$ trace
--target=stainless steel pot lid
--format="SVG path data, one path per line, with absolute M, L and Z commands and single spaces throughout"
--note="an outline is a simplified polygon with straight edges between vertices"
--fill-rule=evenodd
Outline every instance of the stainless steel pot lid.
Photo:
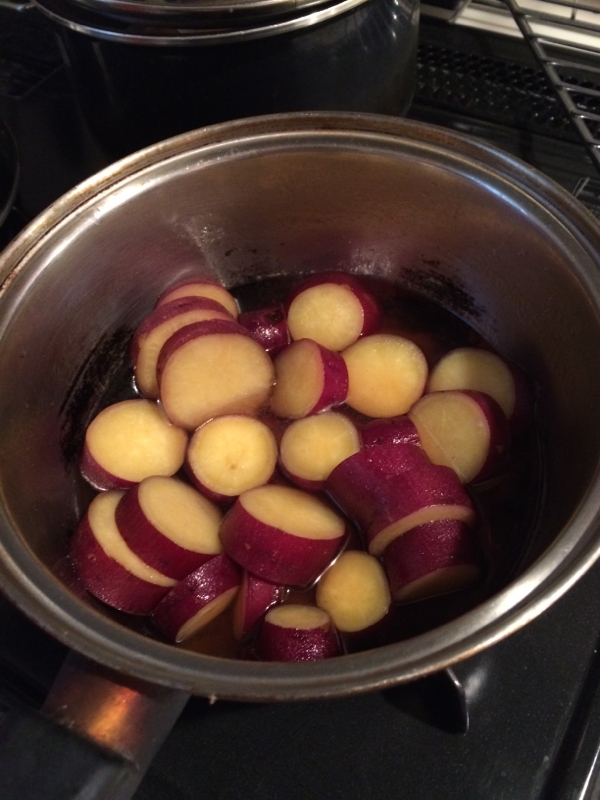
M 151 26 L 181 26 L 187 28 L 227 28 L 253 26 L 277 19 L 285 19 L 305 17 L 308 10 L 332 6 L 331 0 L 146 0 L 84 0 L 67 0 L 63 3 L 65 16 L 81 11 L 88 11 L 110 20 L 112 24 L 118 23 Z
M 105 15 L 85 6 L 89 3 L 103 3 L 107 0 L 34 0 L 35 5 L 47 16 L 57 23 L 72 30 L 104 40 L 130 44 L 160 46 L 184 46 L 198 44 L 216 44 L 258 39 L 287 33 L 320 24 L 364 4 L 369 0 L 339 0 L 324 2 L 320 0 L 308 0 L 297 14 L 269 18 L 248 16 L 243 19 L 228 17 L 212 18 L 208 15 L 184 22 L 173 17 L 167 20 L 156 17 L 144 20 Z M 289 0 L 258 0 L 259 3 L 287 3 Z M 314 3 L 316 7 L 311 8 L 309 3 Z M 242 4 L 248 0 L 239 0 Z M 299 0 L 301 7 L 304 0 Z

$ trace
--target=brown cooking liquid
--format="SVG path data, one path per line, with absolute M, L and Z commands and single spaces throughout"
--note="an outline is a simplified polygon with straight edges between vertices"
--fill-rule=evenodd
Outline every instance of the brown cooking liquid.
M 480 513 L 478 535 L 485 575 L 478 584 L 460 591 L 404 605 L 393 605 L 384 619 L 366 632 L 347 637 L 345 644 L 348 651 L 366 649 L 417 635 L 456 618 L 495 593 L 515 574 L 527 549 L 539 508 L 542 482 L 541 458 L 535 425 L 530 425 L 512 444 L 510 461 L 503 470 L 485 483 L 467 487 Z M 423 351 L 431 368 L 442 355 L 457 347 L 488 345 L 474 329 L 439 305 L 421 296 L 383 281 L 369 278 L 364 282 L 381 303 L 384 314 L 383 331 L 401 335 L 414 341 Z M 254 658 L 252 644 L 240 645 L 233 636 L 232 611 L 231 607 L 203 630 L 178 646 L 199 653 L 232 658 Z M 283 299 L 297 280 L 282 276 L 232 290 L 244 312 L 265 307 Z M 88 596 L 88 601 L 131 628 L 155 638 L 161 638 L 148 620 L 114 611 Z M 314 601 L 314 588 L 304 590 L 291 590 L 285 602 L 304 603 Z M 266 412 L 261 415 L 279 439 L 288 423 Z M 63 562 L 58 570 L 65 581 L 84 598 L 85 594 Z M 104 405 L 132 396 L 129 379 L 128 388 L 121 386 Z M 346 413 L 359 425 L 370 419 L 342 406 L 336 410 Z M 94 496 L 82 486 L 83 495 Z

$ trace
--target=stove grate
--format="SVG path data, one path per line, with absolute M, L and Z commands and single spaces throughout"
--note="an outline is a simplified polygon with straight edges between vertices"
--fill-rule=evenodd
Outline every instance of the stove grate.
M 477 117 L 502 124 L 544 135 L 578 141 L 577 134 L 545 74 L 536 66 L 512 62 L 475 53 L 465 53 L 433 43 L 421 43 L 418 53 L 418 74 L 415 100 L 453 112 Z M 597 109 L 600 115 L 600 102 Z
M 596 167 L 600 172 L 600 57 L 596 46 L 600 32 L 600 16 L 598 5 L 580 0 L 556 0 L 552 3 L 540 2 L 530 7 L 516 0 L 505 0 L 520 30 L 554 89 L 555 93 L 584 143 Z M 565 16 L 556 16 L 556 6 L 562 6 L 571 12 Z M 549 32 L 548 23 L 553 24 Z M 557 36 L 556 31 L 560 31 L 561 37 Z M 574 14 L 575 10 L 584 14 Z

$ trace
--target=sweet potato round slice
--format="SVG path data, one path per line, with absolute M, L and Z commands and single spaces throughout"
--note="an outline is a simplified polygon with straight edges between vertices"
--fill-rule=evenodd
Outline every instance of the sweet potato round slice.
M 311 339 L 332 351 L 341 351 L 356 341 L 360 336 L 373 332 L 380 323 L 381 313 L 377 302 L 356 277 L 342 273 L 325 273 L 307 278 L 293 293 L 289 302 L 287 315 L 289 331 L 292 339 L 297 340 L 305 338 Z
M 324 488 L 325 482 L 331 472 L 339 463 L 360 450 L 360 440 L 356 426 L 345 415 L 334 412 L 326 412 L 295 421 L 288 426 L 280 442 L 280 458 L 281 466 L 292 482 L 307 490 L 319 490 Z
M 186 456 L 186 466 L 191 480 L 198 489 L 217 502 L 225 502 L 248 490 L 267 483 L 273 474 L 277 463 L 277 443 L 271 430 L 260 420 L 244 415 L 225 415 L 209 420 L 197 429 L 190 440 Z
M 250 332 L 254 339 L 264 347 L 267 352 L 274 356 L 288 345 L 290 340 L 285 311 L 282 303 L 277 303 L 270 306 L 238 314 L 237 321 Z
M 116 521 L 122 536 L 134 553 L 150 566 L 173 578 L 181 579 L 222 550 L 219 537 L 219 530 L 222 514 L 216 505 L 189 485 L 176 478 L 154 476 L 144 480 L 126 494 L 117 508 Z
M 176 585 L 155 608 L 152 614 L 152 622 L 163 634 L 173 641 L 178 642 L 184 641 L 199 631 L 224 611 L 234 600 L 240 586 L 241 572 L 238 566 L 225 555 L 218 555 L 206 562 Z
M 369 552 L 375 556 L 380 556 L 389 543 L 413 528 L 431 521 L 451 519 L 460 521 L 472 526 L 476 519 L 475 509 L 472 501 L 453 470 L 445 465 L 424 464 L 397 475 L 393 476 L 382 486 L 378 499 L 372 507 L 372 514 L 366 533 Z
M 325 488 L 340 508 L 350 517 L 358 522 L 363 528 L 367 528 L 380 504 L 385 487 L 394 476 L 410 470 L 426 467 L 431 464 L 422 449 L 416 445 L 403 443 L 393 444 L 387 444 L 367 446 L 340 462 L 331 472 L 327 479 Z
M 466 483 L 487 478 L 506 461 L 510 444 L 510 432 L 507 419 L 500 407 L 493 398 L 480 392 L 448 390 L 426 394 L 411 409 L 409 416 L 418 431 L 421 445 L 433 463 L 450 467 L 456 472 L 461 482 Z
M 335 626 L 339 631 L 351 633 L 361 631 L 373 625 L 383 618 L 388 611 L 391 601 L 389 585 L 383 568 L 377 559 L 362 551 L 347 551 L 342 553 L 320 579 L 317 585 L 316 600 L 318 606 L 328 612 Z
M 475 583 L 480 579 L 482 572 L 475 534 L 472 528 L 458 520 L 439 520 L 415 527 L 392 541 L 383 552 L 382 558 L 394 602 L 406 603 L 462 589 Z
M 336 631 L 328 614 L 317 606 L 303 605 L 280 605 L 268 610 L 259 631 L 258 648 L 260 657 L 265 661 L 299 662 L 320 660 L 342 654 L 341 645 Z
M 411 341 L 403 337 L 390 334 L 375 334 L 361 339 L 343 351 L 342 355 L 348 370 L 349 387 L 346 402 L 352 408 L 370 417 L 379 418 L 393 417 L 407 413 L 411 407 L 421 396 L 425 387 L 428 373 L 428 366 L 424 355 L 419 347 Z
M 156 305 L 157 307 L 177 299 L 185 297 L 203 297 L 212 299 L 224 306 L 229 313 L 236 319 L 240 310 L 236 299 L 225 287 L 213 281 L 198 279 L 188 279 L 165 291 L 160 297 Z
M 510 368 L 502 358 L 489 350 L 465 347 L 454 349 L 440 359 L 430 373 L 427 389 L 429 393 L 450 390 L 473 390 L 488 394 L 496 400 L 508 418 L 512 415 L 516 400 L 514 380 Z
M 89 593 L 106 604 L 118 610 L 135 615 L 147 615 L 177 582 L 148 565 L 131 550 L 123 539 L 115 520 L 116 509 L 126 492 L 112 490 L 97 495 L 92 501 L 85 515 L 75 532 L 70 547 L 70 558 L 77 576 Z
M 305 586 L 313 582 L 337 554 L 346 536 L 347 523 L 334 509 L 318 497 L 298 489 L 272 484 L 247 491 L 241 495 L 223 520 L 220 533 L 222 545 L 226 553 L 247 570 L 271 582 L 294 586 Z
M 137 388 L 144 397 L 155 399 L 159 397 L 159 390 L 157 376 L 157 364 L 159 355 L 163 345 L 172 334 L 186 325 L 210 319 L 232 319 L 231 314 L 217 302 L 208 298 L 196 297 L 189 297 L 173 301 L 154 309 L 140 324 L 134 334 L 132 342 L 132 358 Z
M 102 410 L 87 428 L 80 466 L 83 477 L 97 489 L 128 488 L 153 475 L 171 476 L 175 474 L 183 464 L 188 438 L 186 432 L 171 423 L 160 407 L 153 401 L 142 399 L 132 399 L 113 404 Z
M 343 359 L 339 354 L 329 350 L 310 339 L 301 339 L 290 344 L 275 359 L 276 384 L 270 402 L 271 411 L 279 417 L 297 419 L 326 410 L 345 402 L 348 390 L 348 372 Z
M 495 353 L 486 349 L 465 347 L 454 349 L 441 358 L 431 371 L 428 379 L 427 392 L 455 390 L 470 390 L 484 393 L 492 397 L 500 406 L 508 419 L 512 432 L 519 432 L 532 420 L 534 400 L 533 390 L 529 380 L 520 367 L 504 359 Z
M 272 361 L 262 346 L 258 344 L 244 328 L 236 323 L 222 320 L 212 320 L 185 326 L 171 336 L 162 348 L 158 363 L 158 374 L 161 400 L 166 414 L 173 423 L 183 428 L 194 429 L 213 417 L 228 414 L 253 414 L 265 404 L 271 392 L 275 377 Z

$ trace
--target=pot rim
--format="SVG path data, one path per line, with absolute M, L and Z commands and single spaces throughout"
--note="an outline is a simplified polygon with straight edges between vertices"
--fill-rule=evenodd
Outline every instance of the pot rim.
M 73 7 L 93 11 L 107 17 L 135 20 L 149 24 L 170 24 L 174 20 L 180 20 L 190 26 L 203 25 L 205 20 L 211 22 L 226 20 L 228 28 L 234 20 L 241 20 L 272 17 L 290 14 L 297 14 L 299 11 L 324 5 L 332 0 L 226 0 L 207 0 L 203 3 L 196 0 L 180 0 L 176 3 L 165 0 L 152 0 L 148 3 L 137 0 L 69 0 Z
M 268 22 L 264 17 L 250 18 L 251 24 L 234 26 L 231 18 L 226 19 L 227 25 L 223 25 L 223 20 L 213 18 L 203 26 L 198 24 L 201 20 L 194 20 L 194 26 L 170 22 L 154 28 L 148 24 L 100 16 L 88 9 L 75 7 L 59 0 L 32 0 L 35 6 L 56 24 L 81 34 L 105 41 L 129 45 L 181 47 L 195 45 L 214 45 L 244 42 L 292 33 L 321 24 L 374 0 L 328 0 L 327 4 L 300 6 L 300 13 Z
M 46 631 L 70 647 L 125 674 L 202 695 L 239 700 L 291 700 L 344 695 L 389 687 L 432 673 L 468 657 L 511 634 L 535 618 L 559 598 L 593 565 L 600 555 L 600 469 L 597 465 L 591 485 L 563 531 L 538 560 L 505 588 L 461 617 L 423 634 L 395 644 L 311 664 L 266 664 L 203 656 L 137 634 L 82 603 L 37 560 L 14 532 L 0 507 L 0 579 L 8 597 Z M 512 183 L 551 212 L 561 226 L 566 227 L 600 270 L 600 228 L 584 207 L 550 179 L 510 155 L 469 137 L 427 124 L 376 115 L 312 112 L 273 115 L 231 122 L 199 129 L 153 145 L 108 167 L 68 192 L 31 223 L 0 257 L 0 302 L 27 257 L 66 220 L 135 174 L 182 155 L 223 144 L 254 147 L 269 138 L 275 144 L 313 136 L 356 148 L 360 142 L 408 142 L 413 146 L 450 154 Z M 576 276 L 586 284 L 600 318 L 600 275 L 574 264 Z

